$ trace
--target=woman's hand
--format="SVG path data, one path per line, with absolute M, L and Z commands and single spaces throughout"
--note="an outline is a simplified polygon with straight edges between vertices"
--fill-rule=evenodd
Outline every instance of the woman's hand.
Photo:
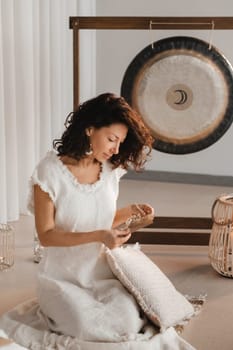
M 115 228 L 125 222 L 130 218 L 133 216 L 142 217 L 149 215 L 152 217 L 154 217 L 154 210 L 152 206 L 146 203 L 141 203 L 143 204 L 133 204 L 129 205 L 126 207 L 118 209 L 114 218 L 113 223 L 113 227 Z
M 116 227 L 115 229 L 107 230 L 103 230 L 101 236 L 101 242 L 105 244 L 108 248 L 112 249 L 120 246 L 127 242 L 131 236 L 131 233 L 129 229 L 122 230 L 118 230 Z

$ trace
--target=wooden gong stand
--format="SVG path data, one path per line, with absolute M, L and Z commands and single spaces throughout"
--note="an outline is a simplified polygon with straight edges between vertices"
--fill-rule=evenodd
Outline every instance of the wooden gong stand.
M 218 30 L 229 30 L 233 29 L 233 17 L 93 17 L 85 17 L 70 17 L 70 27 L 73 31 L 73 86 L 74 110 L 79 104 L 79 30 L 129 30 L 140 30 L 159 29 L 167 30 L 172 29 L 179 30 L 184 29 L 209 30 L 213 29 Z M 187 245 L 208 245 L 213 220 L 209 217 L 164 217 L 156 217 L 153 224 L 148 228 L 133 234 L 130 243 L 139 242 L 142 244 L 164 244 Z

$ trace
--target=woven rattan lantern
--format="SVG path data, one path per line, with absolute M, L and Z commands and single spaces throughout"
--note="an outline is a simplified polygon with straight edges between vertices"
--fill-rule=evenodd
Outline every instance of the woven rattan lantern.
M 212 230 L 209 243 L 209 256 L 212 267 L 219 273 L 224 276 L 228 277 L 233 278 L 233 194 L 228 195 L 223 195 L 216 199 L 212 207 L 212 217 L 213 223 Z

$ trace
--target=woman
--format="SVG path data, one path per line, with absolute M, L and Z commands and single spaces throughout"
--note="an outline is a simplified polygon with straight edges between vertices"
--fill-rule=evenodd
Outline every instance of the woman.
M 48 325 L 51 330 L 87 341 L 118 342 L 137 337 L 144 325 L 144 320 L 141 316 L 137 305 L 134 299 L 113 275 L 105 259 L 104 246 L 111 248 L 117 247 L 127 242 L 131 235 L 130 230 L 116 228 L 134 214 L 146 215 L 149 206 L 145 205 L 140 207 L 133 205 L 116 211 L 116 204 L 119 180 L 129 166 L 137 170 L 141 169 L 150 153 L 153 140 L 149 131 L 137 113 L 122 98 L 109 93 L 105 93 L 80 105 L 77 111 L 69 115 L 65 125 L 66 129 L 61 138 L 54 141 L 55 151 L 50 152 L 39 164 L 34 172 L 31 183 L 33 190 L 29 206 L 35 217 L 36 227 L 41 244 L 46 247 L 43 259 L 40 264 L 38 296 L 41 309 Z

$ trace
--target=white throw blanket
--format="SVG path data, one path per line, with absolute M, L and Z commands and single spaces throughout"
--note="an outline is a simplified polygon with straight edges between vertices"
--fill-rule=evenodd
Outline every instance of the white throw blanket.
M 178 335 L 172 326 L 163 333 L 156 333 L 154 327 L 148 325 L 145 334 L 145 340 L 139 340 L 129 341 L 118 343 L 107 343 L 82 341 L 68 336 L 60 335 L 49 331 L 40 310 L 37 300 L 32 300 L 20 305 L 16 308 L 3 316 L 0 321 L 0 327 L 3 327 L 8 336 L 13 339 L 19 344 L 23 345 L 26 349 L 35 350 L 117 350 L 194 350 L 194 348 Z
M 194 348 L 178 335 L 172 326 L 162 333 L 144 317 L 139 317 L 139 307 L 133 297 L 113 275 L 102 249 L 98 244 L 88 244 L 78 248 L 80 254 L 77 254 L 77 249 L 60 250 L 54 249 L 54 254 L 50 252 L 52 260 L 45 258 L 47 266 L 41 265 L 40 285 L 44 288 L 46 284 L 47 289 L 43 289 L 39 294 L 41 309 L 37 300 L 32 300 L 20 305 L 0 318 L 0 328 L 4 329 L 7 335 L 17 343 L 31 350 L 144 350 L 194 350 Z M 70 258 L 70 254 L 75 251 L 76 261 Z M 59 269 L 59 263 L 62 252 L 62 267 Z M 56 323 L 50 318 L 53 314 Z M 79 333 L 74 333 L 77 328 Z M 73 265 L 68 264 L 71 260 Z M 62 334 L 69 334 L 68 337 Z
M 26 348 L 19 345 L 14 342 L 8 338 L 8 337 L 4 331 L 0 329 L 0 349 L 3 350 L 25 350 Z

